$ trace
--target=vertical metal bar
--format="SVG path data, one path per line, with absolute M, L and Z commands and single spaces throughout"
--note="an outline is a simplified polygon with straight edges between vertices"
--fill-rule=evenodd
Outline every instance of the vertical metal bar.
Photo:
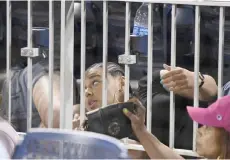
M 147 88 L 147 129 L 150 133 L 151 132 L 152 124 L 152 77 L 153 59 L 153 5 L 154 4 L 150 3 L 148 5 L 148 72 L 147 77 L 148 75 Z
M 85 36 L 86 38 L 86 8 L 85 1 L 83 0 L 81 0 L 81 77 L 80 96 L 80 123 L 83 123 L 85 114 L 85 62 L 86 46 L 86 41 Z
M 8 90 L 8 120 L 10 124 L 11 122 L 11 40 L 12 42 L 11 33 L 11 26 L 12 28 L 11 23 L 11 1 L 7 0 L 6 6 L 7 12 L 7 39 L 6 37 L 7 43 L 7 74 Z
M 11 2 L 8 0 L 7 0 L 6 7 L 6 13 L 7 11 L 6 16 L 7 16 L 6 23 L 6 29 L 7 27 L 6 34 L 6 45 L 7 49 L 6 47 L 7 53 L 5 54 L 7 54 L 6 58 L 7 58 L 6 66 L 6 70 L 8 86 L 8 120 L 10 124 L 11 122 L 11 39 L 12 41 L 11 36 Z
M 199 105 L 199 74 L 200 52 L 200 7 L 198 6 L 196 6 L 195 17 L 195 64 L 194 69 L 195 73 L 194 80 L 194 107 L 198 107 Z M 195 121 L 193 124 L 193 151 L 196 151 L 196 133 L 198 126 L 198 125 Z
M 65 128 L 68 129 L 72 129 L 72 121 L 73 117 L 69 115 L 73 115 L 73 82 L 74 78 L 73 74 L 74 70 L 74 0 L 69 0 L 71 1 L 66 1 L 66 16 L 65 41 L 65 72 L 64 70 L 65 76 L 65 120 Z
M 72 119 L 73 117 L 69 115 L 73 115 L 73 65 L 74 37 L 74 2 L 73 0 L 69 1 L 62 0 L 61 3 L 61 19 L 62 17 L 61 24 L 61 85 L 61 96 L 62 94 L 61 101 L 61 109 L 60 118 L 61 128 L 70 129 L 72 129 Z
M 60 110 L 60 128 L 64 128 L 65 119 L 64 115 L 65 115 L 64 111 L 65 103 L 65 76 L 65 67 L 64 69 L 65 61 L 65 25 L 66 21 L 65 12 L 65 0 L 62 0 L 61 3 L 61 35 L 61 41 L 60 39 L 61 44 L 61 48 L 60 53 L 61 57 L 60 64 L 61 62 L 60 73 L 60 86 L 61 96 L 61 100 L 60 105 L 61 103 Z
M 31 123 L 32 119 L 32 58 L 30 57 L 27 58 L 28 72 L 27 77 L 28 81 L 27 88 L 27 130 L 29 130 L 32 126 L 31 127 L 32 121 Z M 32 4 L 31 0 L 28 0 L 28 21 L 27 36 L 27 47 L 31 49 L 32 47 Z
M 225 9 L 224 7 L 220 7 L 219 20 L 219 49 L 218 54 L 219 52 L 218 57 L 218 98 L 222 97 L 222 93 L 223 79 L 223 59 L 224 53 L 223 55 L 224 47 L 224 33 L 225 17 Z
M 130 19 L 131 15 L 130 6 L 130 2 L 126 2 L 126 10 L 125 27 L 125 55 L 130 55 Z M 130 83 L 129 85 L 130 75 L 130 69 L 129 65 L 125 65 L 125 101 L 126 101 L 130 98 L 129 95 L 129 87 Z
M 176 64 L 176 5 L 172 5 L 171 18 L 171 67 L 174 68 L 175 68 Z M 169 138 L 170 142 L 169 144 L 170 148 L 174 148 L 174 144 L 175 124 L 175 96 L 173 92 L 171 90 L 170 92 L 170 131 Z
M 53 3 L 55 3 L 51 0 L 49 0 L 49 102 L 48 119 L 48 128 L 52 128 L 53 126 L 53 67 L 54 59 L 53 61 L 54 53 L 54 22 Z
M 108 49 L 108 5 L 106 0 L 104 0 L 103 3 L 103 89 L 102 94 L 103 100 L 102 107 L 106 106 L 107 104 L 107 65 Z

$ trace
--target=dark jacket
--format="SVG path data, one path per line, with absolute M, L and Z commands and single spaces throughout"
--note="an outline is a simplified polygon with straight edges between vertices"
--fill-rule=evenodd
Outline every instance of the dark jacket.
M 158 70 L 153 72 L 152 95 L 152 133 L 162 142 L 167 145 L 169 145 L 169 130 L 170 110 L 170 93 L 166 90 L 163 87 L 160 83 L 160 70 Z M 175 96 L 175 148 L 192 149 L 193 129 L 193 125 L 192 121 L 188 115 L 186 108 L 187 105 L 192 105 L 193 101 L 183 97 L 176 95 Z M 139 86 L 137 94 L 144 106 L 147 106 L 147 76 L 142 78 L 139 82 Z

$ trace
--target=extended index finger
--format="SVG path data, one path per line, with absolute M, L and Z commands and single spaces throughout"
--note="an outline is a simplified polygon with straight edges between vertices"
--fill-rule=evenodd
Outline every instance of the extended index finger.
M 79 119 L 80 115 L 78 114 L 74 114 L 74 119 L 77 119 L 75 120 Z
M 162 79 L 165 79 L 172 76 L 177 74 L 181 74 L 182 73 L 182 69 L 176 69 L 172 70 L 168 72 L 164 75 L 160 78 Z

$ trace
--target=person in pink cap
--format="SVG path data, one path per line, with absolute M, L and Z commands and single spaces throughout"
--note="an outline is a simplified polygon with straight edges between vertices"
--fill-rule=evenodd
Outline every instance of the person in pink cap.
M 199 108 L 188 106 L 187 109 L 188 113 L 191 118 L 202 126 L 197 131 L 196 146 L 198 154 L 203 157 L 213 159 L 230 159 L 230 96 L 226 96 L 219 99 L 207 108 Z M 137 114 L 133 114 L 126 109 L 123 110 L 125 115 L 131 120 L 133 130 L 140 142 L 143 146 L 151 159 L 180 159 L 184 157 L 182 157 L 167 146 L 162 143 L 153 135 L 146 130 L 145 121 L 145 109 L 141 106 Z
M 203 108 L 187 107 L 187 110 L 189 114 L 193 121 L 195 121 L 203 126 L 198 129 L 197 134 L 196 144 L 197 152 L 200 155 L 209 158 L 216 158 L 218 157 L 222 159 L 230 158 L 230 103 L 230 96 L 224 96 L 211 105 L 207 108 Z

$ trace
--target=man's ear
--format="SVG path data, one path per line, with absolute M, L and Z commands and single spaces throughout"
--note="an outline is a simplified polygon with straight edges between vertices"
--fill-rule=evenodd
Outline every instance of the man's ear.
M 126 77 L 122 76 L 120 78 L 120 87 L 122 90 L 125 86 L 125 78 Z

